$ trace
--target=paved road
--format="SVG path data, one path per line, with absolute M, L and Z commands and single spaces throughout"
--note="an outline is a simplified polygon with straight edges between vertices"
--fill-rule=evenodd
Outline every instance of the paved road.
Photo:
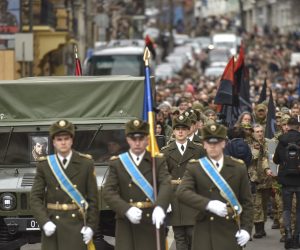
M 269 220 L 266 225 L 266 228 L 267 236 L 262 239 L 253 239 L 253 241 L 248 243 L 245 249 L 248 250 L 284 250 L 284 244 L 279 242 L 280 236 L 279 230 L 272 230 L 271 227 L 272 222 L 273 221 Z M 168 237 L 168 241 L 170 246 L 169 250 L 176 250 L 176 248 L 173 239 L 173 235 L 172 231 L 170 231 Z M 32 245 L 27 245 L 22 247 L 21 250 L 40 250 L 40 244 L 36 244 Z M 107 238 L 107 242 L 108 241 L 113 244 L 114 240 L 113 238 Z

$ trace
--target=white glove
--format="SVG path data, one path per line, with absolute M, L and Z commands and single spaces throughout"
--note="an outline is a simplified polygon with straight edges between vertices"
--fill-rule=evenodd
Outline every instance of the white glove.
M 162 224 L 163 224 L 165 216 L 166 216 L 164 211 L 160 206 L 156 206 L 153 211 L 152 216 L 152 220 L 153 224 L 155 224 L 157 229 L 159 229 Z
M 238 231 L 237 232 L 235 236 L 237 239 L 238 246 L 239 244 L 241 247 L 245 246 L 248 241 L 249 241 L 250 237 L 249 233 L 245 230 L 242 229 Z
M 224 203 L 218 200 L 213 200 L 209 201 L 209 202 L 206 208 L 206 209 L 215 214 L 221 217 L 225 217 L 228 213 L 227 209 L 227 205 Z
M 83 241 L 86 243 L 84 244 L 88 244 L 92 239 L 93 235 L 93 231 L 90 227 L 86 226 L 85 226 L 81 229 L 80 233 L 81 232 L 82 235 L 83 233 Z
M 54 234 L 55 230 L 56 230 L 56 226 L 53 222 L 49 221 L 43 225 L 43 229 L 45 233 L 46 236 L 48 237 Z
M 139 224 L 142 217 L 142 210 L 136 207 L 132 207 L 130 208 L 129 208 L 125 214 L 127 217 L 131 222 L 131 223 L 135 224 Z
M 170 203 L 167 209 L 167 213 L 171 213 L 172 211 L 172 207 Z

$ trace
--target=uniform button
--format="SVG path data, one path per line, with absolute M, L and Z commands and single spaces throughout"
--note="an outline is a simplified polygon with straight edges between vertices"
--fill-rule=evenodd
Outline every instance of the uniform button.
M 148 217 L 150 217 L 150 214 L 148 213 L 145 215 Z
M 146 198 L 146 201 L 149 202 L 150 201 L 149 198 Z
M 58 215 L 54 217 L 57 219 L 57 221 L 60 217 Z
M 227 221 L 228 219 L 229 221 L 229 216 L 228 215 L 225 217 Z
M 75 218 L 76 216 L 76 214 L 72 213 L 72 217 Z
M 59 187 L 54 188 L 57 190 L 59 190 Z
M 72 199 L 72 203 L 75 203 L 74 199 L 73 201 Z
M 131 199 L 128 201 L 132 203 L 133 201 L 133 199 Z
M 213 215 L 212 217 L 211 215 L 210 220 L 213 221 L 214 219 Z
M 130 184 L 129 182 L 128 187 L 130 187 L 131 189 L 132 185 L 131 182 Z
M 76 184 L 72 185 L 75 187 L 73 188 L 77 188 L 77 185 Z

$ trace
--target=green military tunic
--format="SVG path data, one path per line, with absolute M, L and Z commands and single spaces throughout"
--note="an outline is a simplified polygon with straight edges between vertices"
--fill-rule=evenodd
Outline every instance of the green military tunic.
M 42 250 L 64 250 L 68 249 L 77 250 L 86 250 L 86 246 L 83 241 L 83 237 L 80 232 L 83 226 L 83 218 L 79 210 L 73 210 L 67 211 L 47 209 L 47 203 L 72 204 L 73 202 L 71 198 L 63 191 L 49 166 L 48 162 L 45 157 L 37 165 L 37 171 L 31 193 L 31 206 L 34 216 L 41 228 L 46 222 L 51 221 L 56 225 L 56 230 L 54 234 L 49 237 L 46 237 L 42 229 Z M 93 160 L 87 156 L 73 151 L 70 161 L 66 169 L 64 169 L 66 175 L 87 201 L 89 205 L 87 212 L 87 226 L 91 227 L 94 232 L 96 231 L 98 224 L 98 217 L 99 213 L 98 208 L 98 193 Z
M 152 214 L 154 206 L 160 206 L 166 211 L 171 199 L 172 189 L 170 182 L 171 178 L 168 172 L 166 162 L 164 157 L 155 158 L 156 166 L 156 171 L 158 191 L 157 199 L 151 208 L 142 208 L 143 212 L 141 222 L 140 224 L 132 224 L 127 218 L 125 214 L 132 205 L 129 203 L 136 202 L 148 202 L 150 201 L 143 191 L 135 184 L 118 157 L 113 157 L 110 163 L 109 173 L 104 186 L 103 195 L 105 200 L 112 210 L 116 211 L 116 250 L 156 250 L 155 232 L 156 233 L 155 227 L 152 223 Z M 149 152 L 145 152 L 144 156 L 138 167 L 139 170 L 151 185 L 153 185 L 152 166 L 151 156 Z M 164 243 L 165 239 L 163 235 L 164 231 L 164 226 L 161 229 L 161 241 L 162 249 L 164 249 Z
M 235 235 L 238 230 L 237 223 L 229 217 L 224 218 L 216 215 L 206 210 L 206 206 L 210 200 L 219 200 L 226 203 L 226 200 L 221 196 L 220 192 L 201 167 L 198 160 L 191 160 L 187 166 L 187 171 L 186 171 L 181 184 L 178 189 L 177 194 L 179 200 L 199 211 L 194 228 L 193 242 L 192 247 L 193 250 L 222 250 L 226 249 L 231 250 L 238 250 L 242 249 L 237 243 Z M 238 160 L 224 155 L 224 162 L 223 167 L 220 173 L 227 182 L 235 194 L 243 209 L 241 216 L 241 229 L 245 230 L 251 235 L 253 216 L 253 207 L 250 189 L 248 182 L 247 170 L 244 164 Z
M 183 155 L 179 152 L 176 142 L 175 141 L 170 144 L 162 149 L 162 152 L 165 156 L 167 161 L 168 169 L 172 177 L 172 180 L 181 180 L 183 176 L 186 169 L 187 162 L 191 159 L 198 159 L 205 155 L 205 151 L 202 146 L 194 144 L 193 142 L 188 141 L 186 150 Z M 173 226 L 190 225 L 195 225 L 195 217 L 198 211 L 185 204 L 178 201 L 177 197 L 174 195 L 171 203 L 172 211 L 169 215 L 168 224 Z M 173 183 L 173 191 L 176 192 L 178 185 Z

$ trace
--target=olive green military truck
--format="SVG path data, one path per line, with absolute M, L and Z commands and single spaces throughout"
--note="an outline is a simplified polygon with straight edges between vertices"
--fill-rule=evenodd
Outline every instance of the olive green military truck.
M 97 239 L 100 243 L 104 235 L 114 236 L 114 216 L 103 201 L 101 193 L 108 167 L 107 162 L 111 156 L 116 155 L 127 149 L 124 132 L 124 124 L 130 119 L 142 116 L 144 88 L 144 77 L 113 76 L 111 77 L 38 77 L 9 81 L 0 81 L 0 249 L 18 249 L 26 243 L 35 243 L 40 241 L 40 229 L 32 215 L 29 201 L 31 188 L 33 184 L 36 168 L 37 157 L 53 153 L 53 148 L 48 133 L 49 125 L 61 118 L 67 119 L 75 124 L 76 132 L 73 145 L 75 150 L 92 155 L 95 161 L 97 180 L 100 197 L 100 219 L 99 230 L 96 234 L 95 241 L 97 246 Z

